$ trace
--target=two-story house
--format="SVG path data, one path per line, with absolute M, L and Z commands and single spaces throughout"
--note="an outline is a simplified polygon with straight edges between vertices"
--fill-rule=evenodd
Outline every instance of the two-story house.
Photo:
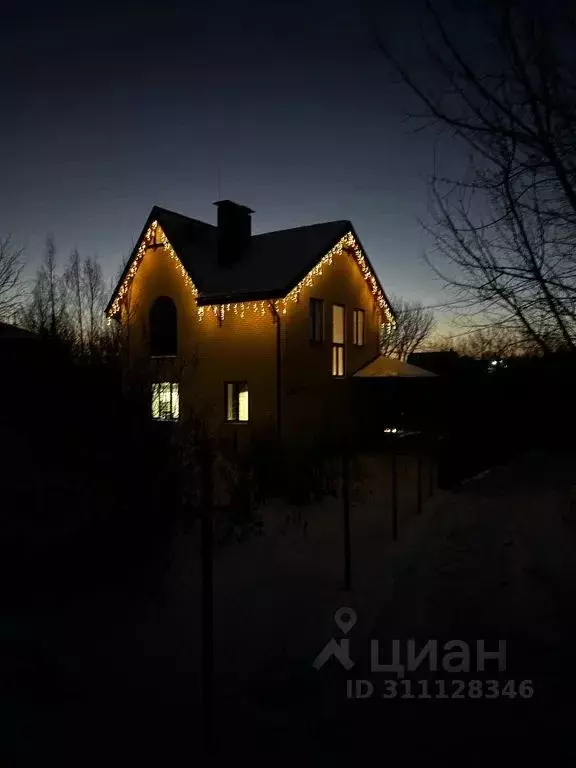
M 349 425 L 349 378 L 378 357 L 381 325 L 395 321 L 386 296 L 350 221 L 341 220 L 255 235 L 251 234 L 251 209 L 224 199 L 217 203 L 217 227 L 156 206 L 151 212 L 106 310 L 110 319 L 121 323 L 126 344 L 128 372 L 144 372 L 151 418 L 170 421 L 185 418 L 188 413 L 201 417 L 213 433 L 235 433 L 241 442 L 249 435 L 299 443 L 319 438 L 336 439 Z

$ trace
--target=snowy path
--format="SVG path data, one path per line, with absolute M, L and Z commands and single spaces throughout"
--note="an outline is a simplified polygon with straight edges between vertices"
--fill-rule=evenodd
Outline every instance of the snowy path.
M 340 533 L 336 524 L 339 506 L 328 503 L 303 538 L 291 533 L 283 546 L 275 538 L 256 540 L 229 553 L 226 568 L 216 562 L 216 739 L 224 762 L 251 751 L 304 756 L 368 755 L 379 749 L 384 757 L 454 758 L 466 763 L 486 744 L 497 755 L 518 756 L 522 750 L 571 748 L 574 715 L 576 614 L 576 509 L 570 513 L 569 490 L 576 482 L 576 462 L 532 454 L 464 485 L 458 493 L 449 494 L 404 528 L 399 542 L 386 541 L 387 523 L 358 526 L 353 539 L 353 592 L 340 591 Z M 177 544 L 160 600 L 115 589 L 51 607 L 52 614 L 30 616 L 12 631 L 26 632 L 34 657 L 20 660 L 21 696 L 11 707 L 12 742 L 16 745 L 26 739 L 34 757 L 53 755 L 64 739 L 77 764 L 136 764 L 189 765 L 201 757 L 198 688 L 199 598 L 196 563 L 189 561 L 189 543 L 184 536 Z M 417 638 L 419 648 L 427 639 L 476 641 L 484 638 L 489 651 L 502 638 L 508 643 L 506 679 L 533 679 L 535 696 L 528 700 L 384 700 L 348 701 L 345 695 L 345 678 L 375 678 L 367 667 L 366 638 L 378 638 L 389 660 L 391 639 Z M 317 673 L 310 662 L 335 632 L 333 610 L 345 604 L 358 612 L 358 622 L 350 633 L 355 669 L 348 674 L 332 662 Z M 496 675 L 474 673 L 467 678 L 490 678 Z M 416 671 L 414 680 L 429 676 Z
M 345 678 L 372 679 L 378 693 L 380 679 L 395 676 L 371 672 L 366 655 L 350 674 L 336 666 L 322 671 L 327 688 L 321 691 L 313 683 L 308 690 L 311 707 L 300 706 L 300 726 L 307 736 L 293 748 L 324 755 L 367 755 L 383 749 L 386 757 L 436 759 L 462 764 L 479 755 L 515 761 L 527 756 L 575 755 L 576 676 L 574 653 L 576 634 L 576 509 L 570 503 L 570 487 L 576 484 L 575 463 L 533 454 L 466 484 L 460 492 L 450 495 L 421 525 L 417 525 L 393 555 L 393 573 L 383 586 L 379 617 L 370 634 L 386 650 L 382 662 L 391 662 L 391 640 L 400 639 L 404 661 L 407 639 L 415 638 L 420 649 L 428 639 L 437 639 L 440 646 L 449 639 L 465 640 L 473 649 L 478 638 L 486 640 L 486 649 L 496 650 L 499 638 L 507 642 L 506 672 L 495 672 L 496 664 L 487 662 L 486 671 L 467 674 L 414 672 L 405 676 L 411 679 L 465 679 L 532 680 L 535 693 L 532 699 L 513 698 L 448 700 L 370 699 L 359 702 L 345 699 Z M 293 714 L 284 713 L 294 734 Z M 281 716 L 275 738 L 282 740 Z

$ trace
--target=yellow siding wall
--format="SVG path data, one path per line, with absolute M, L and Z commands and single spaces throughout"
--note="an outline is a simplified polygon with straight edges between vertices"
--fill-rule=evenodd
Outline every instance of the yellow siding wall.
M 276 400 L 276 327 L 269 311 L 264 315 L 253 312 L 247 313 L 244 318 L 227 312 L 221 324 L 210 308 L 206 308 L 203 319 L 199 319 L 194 296 L 184 281 L 176 263 L 162 248 L 146 253 L 134 278 L 130 292 L 129 352 L 131 370 L 149 370 L 153 380 L 180 380 L 180 406 L 182 419 L 190 412 L 204 419 L 212 429 L 230 435 L 237 432 L 240 441 L 245 440 L 245 431 L 274 431 Z M 148 322 L 149 310 L 156 298 L 163 295 L 171 297 L 175 302 L 178 313 L 178 359 L 174 361 L 148 360 Z M 250 424 L 225 424 L 225 381 L 247 381 L 249 390 Z
M 236 435 L 242 443 L 251 435 L 272 436 L 276 434 L 277 392 L 277 327 L 269 310 L 263 314 L 250 306 L 243 317 L 228 310 L 221 323 L 211 307 L 205 307 L 203 319 L 199 318 L 195 299 L 176 263 L 162 247 L 145 254 L 136 273 L 128 297 L 129 322 L 124 324 L 129 337 L 130 369 L 147 371 L 148 380 L 180 380 L 180 408 L 182 417 L 191 412 L 201 417 L 220 434 Z M 374 299 L 352 255 L 341 253 L 314 278 L 312 287 L 303 287 L 296 302 L 289 301 L 284 315 L 280 309 L 282 392 L 282 437 L 289 442 L 314 442 L 319 436 L 333 439 L 341 435 L 345 426 L 347 377 L 378 354 L 379 313 Z M 174 361 L 150 361 L 148 355 L 148 314 L 153 301 L 161 295 L 172 297 L 178 310 L 179 355 Z M 249 390 L 250 424 L 225 424 L 225 381 L 247 381 Z M 332 306 L 335 302 L 346 306 L 345 379 L 332 377 Z M 316 346 L 310 343 L 309 298 L 324 299 L 324 343 Z M 353 308 L 365 309 L 365 343 L 362 348 L 352 345 Z
M 312 286 L 303 288 L 298 303 L 290 303 L 286 320 L 283 368 L 285 437 L 297 440 L 307 437 L 313 442 L 319 434 L 329 439 L 339 438 L 345 426 L 346 402 L 349 376 L 377 355 L 379 348 L 379 314 L 375 300 L 353 256 L 342 252 L 315 278 Z M 339 379 L 332 376 L 332 304 L 345 305 L 345 379 Z M 320 345 L 310 343 L 309 298 L 324 299 L 324 343 Z M 361 347 L 353 346 L 353 308 L 365 309 L 365 344 Z

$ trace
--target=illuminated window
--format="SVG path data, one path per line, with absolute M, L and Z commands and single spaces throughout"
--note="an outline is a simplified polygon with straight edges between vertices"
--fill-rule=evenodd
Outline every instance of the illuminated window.
M 332 367 L 332 375 L 338 377 L 344 377 L 344 345 L 333 344 Z
M 150 310 L 149 316 L 150 336 L 150 355 L 154 357 L 159 356 L 176 356 L 178 344 L 177 321 L 177 312 L 176 307 L 172 299 L 166 296 L 161 296 L 155 300 Z
M 235 422 L 247 422 L 249 418 L 249 398 L 247 382 L 226 382 L 225 388 L 226 408 L 226 421 Z
M 363 309 L 353 309 L 353 344 L 356 346 L 363 346 L 365 342 L 364 343 L 365 314 Z
M 322 343 L 324 340 L 324 301 L 320 299 L 312 298 L 310 300 L 310 340 L 317 343 Z
M 345 356 L 344 352 L 345 334 L 345 307 L 342 305 L 333 304 L 332 329 L 332 375 L 338 377 L 343 377 L 345 369 Z
M 152 383 L 152 417 L 157 420 L 177 420 L 179 416 L 179 387 L 178 383 L 168 382 Z

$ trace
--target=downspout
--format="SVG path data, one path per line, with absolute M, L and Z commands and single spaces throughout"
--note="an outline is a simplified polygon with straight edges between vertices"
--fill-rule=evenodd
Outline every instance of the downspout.
M 277 430 L 277 436 L 279 445 L 281 445 L 282 433 L 282 388 L 281 349 L 281 329 L 280 316 L 273 302 L 270 302 L 270 306 L 276 326 L 276 408 Z

